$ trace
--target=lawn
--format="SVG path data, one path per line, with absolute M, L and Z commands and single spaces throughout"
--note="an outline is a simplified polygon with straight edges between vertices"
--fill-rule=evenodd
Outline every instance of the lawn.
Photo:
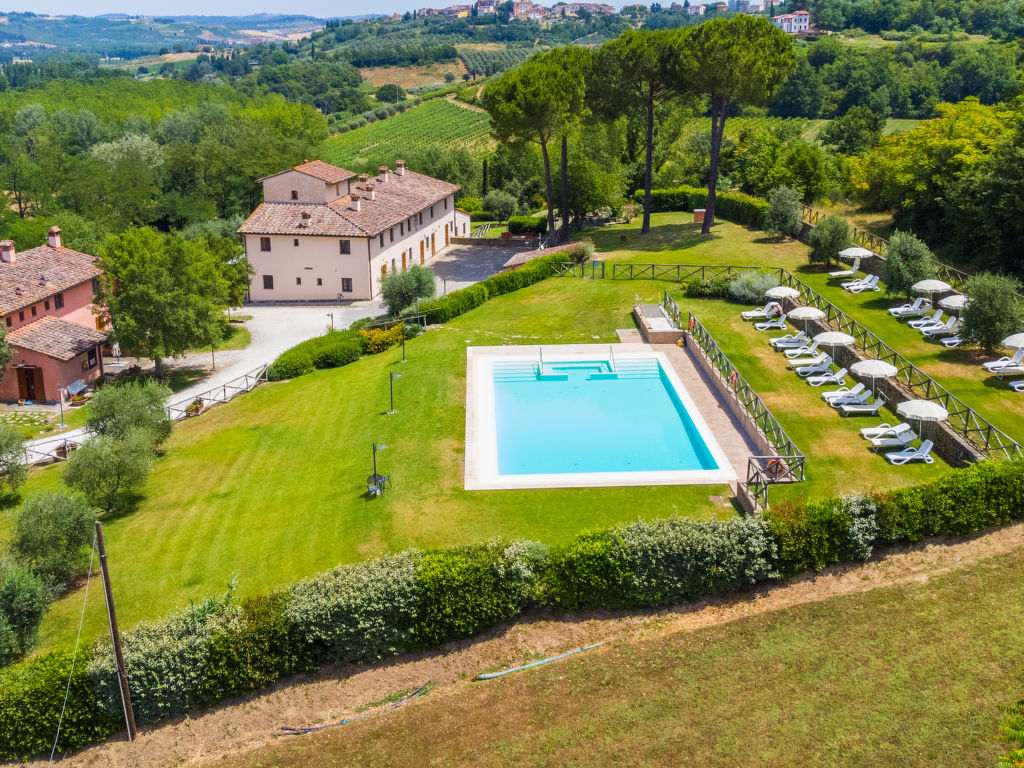
M 283 739 L 250 753 L 216 761 L 231 768 L 357 766 L 361 765 L 526 766 L 856 766 L 863 768 L 943 766 L 990 768 L 1007 746 L 996 739 L 1001 706 L 1020 698 L 1024 671 L 1024 600 L 1024 564 L 1017 553 L 973 564 L 933 578 L 802 605 L 684 633 L 629 638 L 600 649 L 530 671 L 437 694 L 385 716 L 306 736 Z

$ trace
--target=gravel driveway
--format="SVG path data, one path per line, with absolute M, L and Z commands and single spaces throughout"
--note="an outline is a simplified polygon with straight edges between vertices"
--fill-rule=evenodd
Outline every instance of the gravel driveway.
M 428 266 L 434 271 L 437 281 L 437 291 L 439 295 L 456 290 L 486 279 L 492 275 L 501 271 L 504 263 L 515 254 L 524 249 L 517 248 L 494 246 L 451 245 Z

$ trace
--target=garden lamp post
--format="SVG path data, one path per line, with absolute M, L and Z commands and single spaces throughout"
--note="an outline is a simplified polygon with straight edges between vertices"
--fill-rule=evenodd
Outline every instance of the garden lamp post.
M 211 360 L 212 362 L 211 367 L 211 371 L 216 371 L 215 356 L 215 344 L 211 341 Z
M 403 363 L 407 362 L 405 345 L 406 343 L 406 328 L 404 322 L 402 328 L 402 357 L 401 362 Z
M 334 313 L 332 312 L 328 312 L 327 315 L 330 319 L 330 328 L 333 333 L 334 330 Z
M 377 452 L 385 450 L 387 446 L 383 444 L 379 444 L 374 441 L 372 443 L 373 467 L 373 475 L 375 479 L 377 476 L 377 471 L 376 458 Z
M 394 380 L 401 378 L 401 374 L 397 374 L 392 371 L 389 373 L 390 395 L 390 409 L 388 412 L 389 415 L 393 415 L 397 413 L 394 403 Z
M 64 420 L 64 410 L 63 405 L 65 388 L 58 386 L 58 398 L 60 409 L 61 428 L 64 428 L 66 426 Z

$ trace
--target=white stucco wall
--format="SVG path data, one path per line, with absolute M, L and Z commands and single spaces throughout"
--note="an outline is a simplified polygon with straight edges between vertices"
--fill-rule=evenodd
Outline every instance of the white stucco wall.
M 348 182 L 344 181 L 336 184 L 327 185 L 322 181 L 300 172 L 294 170 L 290 170 L 263 180 L 264 199 L 267 202 L 289 202 L 326 203 L 348 194 Z M 298 200 L 293 200 L 291 194 L 293 190 L 298 192 Z

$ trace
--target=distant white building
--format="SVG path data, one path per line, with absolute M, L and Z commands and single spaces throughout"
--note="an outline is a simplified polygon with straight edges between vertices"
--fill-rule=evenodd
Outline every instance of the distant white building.
M 800 10 L 793 13 L 773 16 L 771 22 L 788 34 L 797 34 L 807 31 L 810 26 L 810 15 L 808 11 Z

